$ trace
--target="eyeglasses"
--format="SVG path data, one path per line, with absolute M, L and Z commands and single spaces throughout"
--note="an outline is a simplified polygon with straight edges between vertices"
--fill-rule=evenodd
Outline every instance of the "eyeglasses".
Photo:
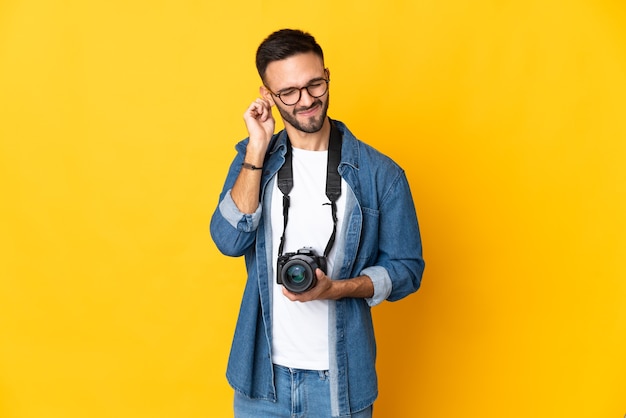
M 270 93 L 279 98 L 281 102 L 288 106 L 293 106 L 299 102 L 301 98 L 302 90 L 306 89 L 309 95 L 314 98 L 318 98 L 326 94 L 328 90 L 329 79 L 321 78 L 310 82 L 307 86 L 300 88 L 289 88 L 277 93 L 272 92 L 268 87 Z

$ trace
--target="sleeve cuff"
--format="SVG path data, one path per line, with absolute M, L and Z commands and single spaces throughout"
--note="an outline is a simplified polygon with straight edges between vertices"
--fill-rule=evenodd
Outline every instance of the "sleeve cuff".
M 374 287 L 374 295 L 370 298 L 365 299 L 370 307 L 376 306 L 388 298 L 392 290 L 392 283 L 387 271 L 384 267 L 376 266 L 370 267 L 363 269 L 360 275 L 367 275 L 371 280 Z
M 261 217 L 261 205 L 259 204 L 255 212 L 251 214 L 244 214 L 238 209 L 231 196 L 231 190 L 228 190 L 219 205 L 219 209 L 225 220 L 235 228 L 244 232 L 252 232 L 258 227 Z

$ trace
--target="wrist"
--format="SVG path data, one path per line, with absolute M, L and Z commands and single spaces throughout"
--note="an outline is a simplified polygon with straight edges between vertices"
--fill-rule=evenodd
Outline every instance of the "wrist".
M 242 164 L 242 168 L 243 168 L 254 171 L 263 169 L 263 166 L 257 166 L 255 165 L 244 161 Z
M 359 277 L 343 280 L 332 281 L 329 293 L 333 299 L 340 299 L 345 297 L 356 298 L 369 298 L 373 296 L 374 290 L 373 284 L 370 278 L 366 276 L 359 276 Z
M 253 144 L 251 140 L 247 146 L 245 155 L 244 159 L 244 163 L 250 164 L 258 167 L 262 167 L 264 160 L 266 151 L 266 147 Z

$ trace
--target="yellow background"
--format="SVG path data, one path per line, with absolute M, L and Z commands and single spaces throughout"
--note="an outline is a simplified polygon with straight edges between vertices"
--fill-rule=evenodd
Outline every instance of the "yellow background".
M 210 240 L 207 226 L 237 141 L 245 136 L 242 114 L 259 89 L 253 57 L 258 43 L 273 30 L 291 26 L 311 31 L 323 46 L 332 75 L 330 116 L 345 121 L 357 136 L 393 157 L 407 170 L 421 224 L 427 267 L 421 291 L 407 299 L 375 308 L 381 393 L 376 409 L 377 417 L 474 418 L 622 418 L 626 410 L 626 6 L 622 0 L 516 0 L 320 1 L 312 3 L 268 1 L 133 0 L 1 0 L 0 5 L 0 418 L 114 418 L 230 417 L 232 394 L 223 376 L 244 281 L 243 260 L 222 257 Z

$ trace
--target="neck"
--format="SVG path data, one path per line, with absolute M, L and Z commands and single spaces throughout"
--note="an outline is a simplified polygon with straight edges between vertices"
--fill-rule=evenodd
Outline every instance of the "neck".
M 312 151 L 324 151 L 328 149 L 330 134 L 330 120 L 326 116 L 323 126 L 318 132 L 308 133 L 298 130 L 289 124 L 285 122 L 285 128 L 289 137 L 292 147 Z

